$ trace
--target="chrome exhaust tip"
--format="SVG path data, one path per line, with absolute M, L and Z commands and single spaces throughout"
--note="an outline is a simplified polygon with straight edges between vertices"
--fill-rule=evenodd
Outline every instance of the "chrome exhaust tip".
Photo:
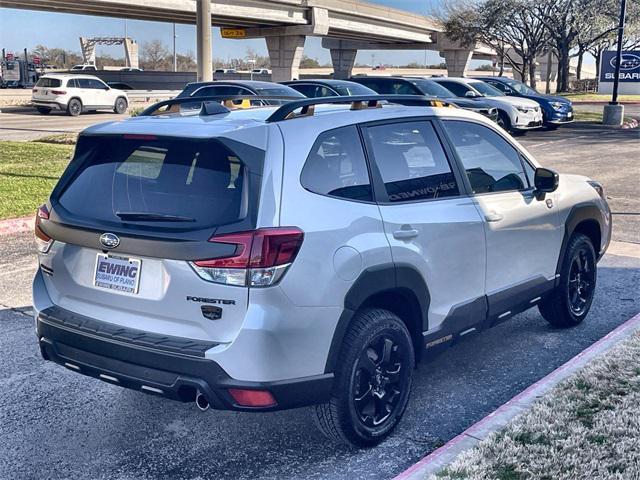
M 202 411 L 207 411 L 210 407 L 210 405 L 208 399 L 199 391 L 198 391 L 195 398 L 195 402 L 197 407 Z

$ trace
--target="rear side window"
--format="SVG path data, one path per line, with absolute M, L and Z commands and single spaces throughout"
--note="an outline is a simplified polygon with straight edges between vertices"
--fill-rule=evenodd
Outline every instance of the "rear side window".
M 387 192 L 390 202 L 399 202 L 417 200 L 429 200 L 456 196 L 460 193 L 456 180 L 433 126 L 428 122 L 410 122 L 373 126 L 366 129 L 368 140 Z
M 325 132 L 318 137 L 303 168 L 301 176 L 301 183 L 303 187 L 312 192 L 324 195 L 362 201 L 372 201 L 372 192 L 364 153 L 356 126 L 348 126 Z
M 247 203 L 245 181 L 246 174 L 244 165 L 236 155 L 216 140 L 199 141 L 175 139 L 127 139 L 108 137 L 81 137 L 72 165 L 79 164 L 78 170 L 59 196 L 59 204 L 73 215 L 103 222 L 118 223 L 151 223 L 155 226 L 194 229 L 233 223 L 240 220 L 246 216 Z
M 60 79 L 50 78 L 49 78 L 44 77 L 39 79 L 36 85 L 37 87 L 50 88 L 55 88 L 60 87 L 62 83 Z
M 528 182 L 524 172 L 522 160 L 518 151 L 497 133 L 485 126 L 470 122 L 464 121 L 445 120 L 443 123 L 452 141 L 469 180 L 473 192 L 477 194 L 516 190 L 522 190 L 528 187 Z

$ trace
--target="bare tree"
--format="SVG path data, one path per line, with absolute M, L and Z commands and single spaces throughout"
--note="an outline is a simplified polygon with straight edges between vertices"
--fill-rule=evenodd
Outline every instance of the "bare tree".
M 149 42 L 146 42 L 142 45 L 141 54 L 142 65 L 145 70 L 169 70 L 171 60 L 169 57 L 169 51 L 160 40 L 153 40 Z
M 523 79 L 535 87 L 536 79 L 536 57 L 542 53 L 548 41 L 548 34 L 540 17 L 546 12 L 539 12 L 539 15 L 533 15 L 531 11 L 549 7 L 534 0 L 484 0 L 480 2 L 459 2 L 445 6 L 444 23 L 447 36 L 453 40 L 461 43 L 466 46 L 471 46 L 478 42 L 490 45 L 498 54 L 502 70 L 503 59 L 507 60 Z

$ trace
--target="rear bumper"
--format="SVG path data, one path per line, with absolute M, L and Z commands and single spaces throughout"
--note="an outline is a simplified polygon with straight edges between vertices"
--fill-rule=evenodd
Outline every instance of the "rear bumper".
M 76 322 L 65 322 L 64 315 L 78 316 L 63 309 L 55 307 L 39 313 L 36 319 L 36 327 L 42 356 L 46 360 L 52 361 L 76 372 L 127 388 L 184 402 L 194 401 L 198 389 L 207 398 L 212 408 L 225 410 L 258 411 L 280 410 L 325 402 L 329 399 L 333 385 L 333 373 L 273 382 L 242 381 L 231 378 L 217 363 L 200 356 L 159 349 L 132 343 L 125 338 L 121 340 L 82 330 L 76 326 Z M 239 406 L 228 392 L 229 388 L 256 390 L 268 390 L 276 400 L 276 405 L 262 408 Z M 107 330 L 110 324 L 88 318 L 93 324 L 101 322 Z
M 58 110 L 65 110 L 67 106 L 63 104 L 58 102 L 52 101 L 38 100 L 32 99 L 32 105 L 35 107 L 44 107 L 53 109 Z

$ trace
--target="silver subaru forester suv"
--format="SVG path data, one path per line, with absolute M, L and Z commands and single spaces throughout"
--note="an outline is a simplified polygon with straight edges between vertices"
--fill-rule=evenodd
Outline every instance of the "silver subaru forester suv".
M 317 424 L 329 438 L 359 446 L 376 445 L 394 429 L 406 407 L 416 363 L 471 333 L 481 331 L 535 305 L 551 324 L 564 327 L 579 324 L 591 308 L 596 280 L 596 265 L 610 241 L 611 216 L 600 185 L 584 177 L 558 174 L 543 167 L 502 129 L 478 114 L 441 105 L 421 96 L 307 98 L 277 107 L 230 109 L 236 101 L 214 98 L 173 100 L 159 103 L 136 118 L 92 126 L 80 135 L 74 157 L 46 203 L 38 210 L 35 231 L 40 263 L 33 287 L 37 334 L 42 356 L 69 369 L 119 386 L 208 408 L 248 411 L 267 411 L 312 405 Z

